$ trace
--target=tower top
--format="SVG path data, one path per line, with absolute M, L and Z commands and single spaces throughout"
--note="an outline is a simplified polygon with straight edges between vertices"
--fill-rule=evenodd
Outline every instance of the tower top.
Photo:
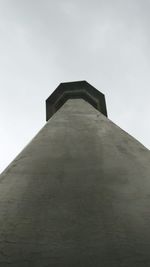
M 61 83 L 49 97 L 46 101 L 46 120 L 48 121 L 59 108 L 69 99 L 77 99 L 81 98 L 88 102 L 95 108 L 101 112 L 101 113 L 107 117 L 107 110 L 106 105 L 105 98 L 104 94 L 99 91 L 87 82 L 85 81 L 77 81 L 75 82 L 71 82 Z

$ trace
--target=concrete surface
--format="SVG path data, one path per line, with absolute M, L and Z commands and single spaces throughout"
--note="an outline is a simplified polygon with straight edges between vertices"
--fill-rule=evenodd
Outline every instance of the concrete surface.
M 0 176 L 0 266 L 5 267 L 9 266 L 16 267 L 135 267 L 150 267 L 150 153 L 144 146 L 122 130 L 84 100 L 73 99 L 66 102 L 30 143 Z

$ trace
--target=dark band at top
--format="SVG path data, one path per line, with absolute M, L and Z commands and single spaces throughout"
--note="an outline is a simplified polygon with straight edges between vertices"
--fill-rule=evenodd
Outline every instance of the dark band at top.
M 107 117 L 107 111 L 105 98 L 104 94 L 103 94 L 87 82 L 85 81 L 76 81 L 78 82 L 73 82 L 61 83 L 46 101 L 46 121 L 48 121 L 59 108 L 69 99 L 78 99 L 82 98 L 83 99 L 89 103 L 95 108 L 101 112 L 101 113 Z

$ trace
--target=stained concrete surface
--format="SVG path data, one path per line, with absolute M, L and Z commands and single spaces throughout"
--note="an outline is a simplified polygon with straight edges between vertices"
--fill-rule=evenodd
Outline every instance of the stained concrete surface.
M 30 143 L 0 176 L 0 266 L 5 267 L 9 266 L 16 267 L 108 267 L 150 267 L 150 154 L 148 149 L 122 130 L 84 100 L 74 99 L 66 102 Z

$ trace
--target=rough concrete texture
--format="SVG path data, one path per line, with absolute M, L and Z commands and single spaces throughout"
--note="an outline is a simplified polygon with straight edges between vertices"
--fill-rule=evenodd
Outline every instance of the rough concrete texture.
M 131 267 L 150 267 L 150 153 L 145 147 L 113 123 L 88 103 L 83 100 L 74 99 L 66 102 L 30 143 L 0 176 L 0 266 L 25 267 Z

